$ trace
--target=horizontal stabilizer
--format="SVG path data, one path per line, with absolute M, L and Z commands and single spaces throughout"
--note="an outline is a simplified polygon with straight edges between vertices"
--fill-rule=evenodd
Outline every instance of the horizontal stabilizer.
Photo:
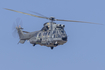
M 20 40 L 19 43 L 23 44 L 26 40 Z

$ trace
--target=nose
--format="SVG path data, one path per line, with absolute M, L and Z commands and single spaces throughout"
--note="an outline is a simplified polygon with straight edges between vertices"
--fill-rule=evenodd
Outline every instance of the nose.
M 62 37 L 62 40 L 67 41 L 67 36 L 63 36 L 65 37 Z

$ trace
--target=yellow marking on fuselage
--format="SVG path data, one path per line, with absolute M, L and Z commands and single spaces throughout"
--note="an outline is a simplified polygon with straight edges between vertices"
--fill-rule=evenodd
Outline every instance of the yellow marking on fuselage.
M 48 22 L 47 24 L 49 24 Z

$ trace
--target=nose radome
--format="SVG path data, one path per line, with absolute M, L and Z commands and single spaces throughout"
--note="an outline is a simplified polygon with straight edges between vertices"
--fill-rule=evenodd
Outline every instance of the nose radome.
M 62 37 L 62 40 L 67 41 L 67 36 L 63 36 L 65 37 Z

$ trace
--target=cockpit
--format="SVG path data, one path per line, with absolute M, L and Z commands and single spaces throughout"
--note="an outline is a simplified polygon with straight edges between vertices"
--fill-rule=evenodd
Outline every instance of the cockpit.
M 63 36 L 61 35 L 66 35 L 65 31 L 62 29 L 57 29 L 53 31 L 54 38 L 61 38 Z
M 65 31 L 64 30 L 65 25 L 59 24 L 57 24 L 53 22 L 54 23 L 47 23 L 49 22 L 45 23 L 43 28 L 40 30 L 44 32 L 41 32 L 38 36 L 43 38 L 44 37 L 49 37 L 50 35 L 50 37 L 58 39 L 58 38 L 61 39 L 62 37 L 62 40 L 67 40 L 67 36 Z M 51 29 L 51 30 L 50 31 L 50 29 Z M 40 36 L 40 34 L 41 34 L 41 35 Z
M 40 30 L 42 31 L 46 31 L 51 30 L 51 27 L 53 28 L 56 23 L 52 22 L 54 23 L 47 22 L 43 25 L 44 27 Z M 52 23 L 52 26 L 51 25 Z

